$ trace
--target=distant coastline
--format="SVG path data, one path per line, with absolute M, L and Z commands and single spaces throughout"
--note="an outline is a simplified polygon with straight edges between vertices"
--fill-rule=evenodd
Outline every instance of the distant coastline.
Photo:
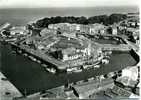
M 31 21 L 36 21 L 43 18 L 47 17 L 62 16 L 76 16 L 74 17 L 83 16 L 88 17 L 93 16 L 102 15 L 106 14 L 107 15 L 114 13 L 119 13 L 123 14 L 128 13 L 139 12 L 139 7 L 137 6 L 116 6 L 112 7 L 112 6 L 110 7 L 89 7 L 85 8 L 81 7 L 77 8 L 78 7 L 70 8 L 71 7 L 65 8 L 11 8 L 13 9 L 6 8 L 0 9 L 0 24 L 2 24 L 6 22 L 8 22 L 14 25 L 25 25 Z
M 135 8 L 139 10 L 139 6 L 137 5 L 128 6 L 124 5 L 126 6 L 122 5 L 120 6 L 97 6 L 83 7 L 39 7 L 41 8 L 33 7 L 29 7 L 23 8 L 25 7 L 20 7 L 16 8 L 18 7 L 9 8 L 5 7 L 7 8 L 0 8 L 1 9 L 57 9 L 62 8 L 60 9 L 64 8 L 68 8 L 72 9 L 75 8 L 73 9 L 80 8 L 86 9 L 89 8 Z

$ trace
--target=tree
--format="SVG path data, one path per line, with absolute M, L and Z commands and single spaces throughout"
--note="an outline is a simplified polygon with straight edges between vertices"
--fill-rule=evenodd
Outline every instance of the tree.
M 110 24 L 116 23 L 127 18 L 128 17 L 124 14 L 111 14 L 110 16 L 104 15 L 94 16 L 87 18 L 83 16 L 79 17 L 70 16 L 64 17 L 59 16 L 48 18 L 44 18 L 37 21 L 34 26 L 38 27 L 39 28 L 44 27 L 48 27 L 49 24 L 64 23 L 70 23 L 83 24 L 87 25 L 87 24 L 102 23 L 105 25 L 112 25 Z

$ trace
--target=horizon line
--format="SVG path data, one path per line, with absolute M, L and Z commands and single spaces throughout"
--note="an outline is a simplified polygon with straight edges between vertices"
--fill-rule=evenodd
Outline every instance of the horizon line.
M 139 10 L 139 5 L 104 5 L 102 6 L 75 6 L 77 7 L 73 6 L 75 7 L 68 6 L 64 7 L 58 6 L 54 7 L 56 6 L 52 7 L 35 7 L 31 6 L 23 7 L 17 7 L 19 6 L 15 7 L 0 7 L 0 9 L 15 9 L 13 8 L 17 9 L 16 8 L 22 9 L 23 8 L 28 8 L 26 9 L 30 8 L 28 9 L 33 8 L 87 8 L 100 7 L 137 7 Z

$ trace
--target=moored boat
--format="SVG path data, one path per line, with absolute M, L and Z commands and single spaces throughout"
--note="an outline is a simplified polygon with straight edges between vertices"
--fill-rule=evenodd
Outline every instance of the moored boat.
M 13 51 L 10 53 L 15 54 L 16 54 L 16 51 Z
M 95 68 L 100 68 L 100 65 L 94 65 L 96 66 L 92 66 Z
M 32 56 L 28 56 L 30 60 L 31 59 L 33 61 L 37 61 L 35 60 L 37 59 Z
M 51 73 L 55 74 L 56 73 L 56 69 L 52 68 L 50 70 Z
M 28 54 L 26 53 L 23 54 L 24 56 L 28 56 Z
M 42 64 L 42 66 L 46 68 L 48 66 L 46 64 Z
M 54 74 L 56 73 L 56 69 L 52 68 L 44 68 L 49 72 L 50 72 Z
M 81 70 L 83 69 L 78 69 L 76 70 L 72 71 L 78 73 L 83 71 Z
M 39 63 L 41 63 L 41 61 L 39 60 L 36 61 Z

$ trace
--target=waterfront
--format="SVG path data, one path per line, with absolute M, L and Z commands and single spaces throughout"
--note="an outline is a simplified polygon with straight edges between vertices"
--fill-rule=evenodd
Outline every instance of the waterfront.
M 138 62 L 128 53 L 130 52 L 123 52 L 125 53 L 119 52 L 113 52 L 112 56 L 111 54 L 111 59 L 109 64 L 103 66 L 103 64 L 99 69 L 95 70 L 89 69 L 90 70 L 85 70 L 80 73 L 75 73 L 66 75 L 65 73 L 53 74 L 46 72 L 41 66 L 41 65 L 35 62 L 33 62 L 27 58 L 26 57 L 10 52 L 12 51 L 10 47 L 11 46 L 4 45 L 0 45 L 1 59 L 1 67 L 2 71 L 9 80 L 17 87 L 20 92 L 24 94 L 26 92 L 27 95 L 30 94 L 41 91 L 42 90 L 50 89 L 67 83 L 68 82 L 74 82 L 87 79 L 87 78 L 98 75 L 102 74 L 106 74 L 113 71 L 117 71 L 120 70 L 129 65 L 134 65 Z
M 17 87 L 12 86 L 14 85 L 10 83 L 12 82 L 9 82 L 5 76 L 0 72 L 0 80 L 1 78 L 0 83 L 1 83 L 0 88 L 0 96 L 1 100 L 12 100 L 14 96 L 15 97 L 20 97 L 23 95 L 15 88 Z

